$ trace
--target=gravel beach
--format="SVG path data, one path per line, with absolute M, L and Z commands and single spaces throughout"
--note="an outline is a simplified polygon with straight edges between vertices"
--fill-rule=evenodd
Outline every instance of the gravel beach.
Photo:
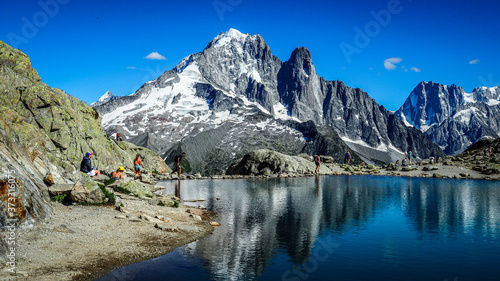
M 18 229 L 16 245 L 16 266 L 17 274 L 13 275 L 5 268 L 0 271 L 0 280 L 36 280 L 40 281 L 69 280 L 92 280 L 104 275 L 116 268 L 129 264 L 149 259 L 163 255 L 182 245 L 195 241 L 209 234 L 214 230 L 209 221 L 216 215 L 207 211 L 185 207 L 173 208 L 151 205 L 148 201 L 128 196 L 123 196 L 122 201 L 125 206 L 121 211 L 111 207 L 87 206 L 74 205 L 68 206 L 59 203 L 53 202 L 53 214 L 45 223 L 41 223 L 34 227 Z

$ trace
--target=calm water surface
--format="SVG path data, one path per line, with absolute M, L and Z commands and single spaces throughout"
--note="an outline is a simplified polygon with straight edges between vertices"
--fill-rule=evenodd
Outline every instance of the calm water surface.
M 179 248 L 164 256 L 118 269 L 98 280 L 294 280 L 457 280 L 500 280 L 500 186 L 499 182 L 464 180 L 450 180 L 357 176 L 333 176 L 327 177 L 262 180 L 226 180 L 182 181 L 180 188 L 181 199 L 207 199 L 202 204 L 221 215 L 215 220 L 223 225 L 201 240 Z M 166 192 L 172 194 L 179 189 L 178 182 L 165 182 Z

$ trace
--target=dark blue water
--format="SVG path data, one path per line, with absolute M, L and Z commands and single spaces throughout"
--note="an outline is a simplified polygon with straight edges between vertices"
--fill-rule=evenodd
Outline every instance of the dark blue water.
M 261 180 L 181 181 L 180 199 L 207 199 L 202 204 L 221 215 L 215 220 L 222 224 L 214 233 L 201 240 L 179 248 L 164 256 L 118 269 L 99 280 L 320 280 L 500 280 L 500 186 L 498 182 L 466 180 L 448 180 L 359 176 L 334 176 L 327 177 Z M 166 182 L 166 193 L 174 193 L 176 182 Z

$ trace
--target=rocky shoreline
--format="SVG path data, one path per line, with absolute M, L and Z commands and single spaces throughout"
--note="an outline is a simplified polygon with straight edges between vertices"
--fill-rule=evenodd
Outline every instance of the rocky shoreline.
M 9 273 L 6 266 L 0 273 L 0 280 L 92 280 L 104 275 L 116 268 L 163 255 L 182 245 L 195 241 L 213 232 L 214 228 L 210 222 L 217 214 L 202 209 L 183 206 L 177 208 L 155 205 L 149 200 L 126 195 L 118 195 L 122 204 L 127 207 L 112 207 L 72 205 L 66 206 L 56 202 L 51 203 L 53 211 L 49 219 L 32 227 L 18 229 L 17 249 L 16 274 Z

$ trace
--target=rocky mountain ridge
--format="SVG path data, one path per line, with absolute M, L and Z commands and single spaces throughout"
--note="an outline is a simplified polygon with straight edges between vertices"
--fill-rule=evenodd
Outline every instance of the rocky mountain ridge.
M 484 138 L 490 138 L 494 139 L 500 137 L 500 90 L 498 86 L 490 88 L 484 87 L 475 88 L 471 93 L 466 93 L 463 88 L 453 85 L 449 86 L 431 82 L 420 82 L 403 104 L 395 113 L 407 126 L 412 126 L 424 132 L 431 140 L 442 148 L 448 155 L 455 155 L 462 152 L 469 146 Z
M 406 151 L 411 148 L 417 157 L 444 154 L 417 129 L 407 127 L 390 112 L 378 104 L 360 89 L 350 88 L 340 81 L 326 81 L 316 73 L 310 52 L 304 47 L 293 50 L 289 60 L 282 62 L 272 54 L 269 47 L 260 35 L 243 34 L 233 28 L 213 39 L 202 52 L 187 56 L 173 69 L 164 73 L 156 79 L 145 84 L 132 95 L 113 100 L 95 108 L 103 117 L 103 126 L 108 133 L 118 132 L 134 143 L 148 147 L 163 155 L 167 162 L 171 160 L 173 155 L 183 150 L 187 151 L 190 163 L 195 171 L 204 172 L 211 162 L 222 163 L 221 170 L 225 170 L 232 161 L 255 149 L 267 148 L 290 154 L 297 154 L 301 152 L 327 154 L 332 155 L 339 163 L 349 147 L 366 162 L 391 162 L 403 158 Z M 317 142 L 329 138 L 340 149 L 335 151 Z M 315 131 L 313 135 L 303 132 L 304 126 L 308 132 Z M 312 125 L 302 125 L 310 120 Z

